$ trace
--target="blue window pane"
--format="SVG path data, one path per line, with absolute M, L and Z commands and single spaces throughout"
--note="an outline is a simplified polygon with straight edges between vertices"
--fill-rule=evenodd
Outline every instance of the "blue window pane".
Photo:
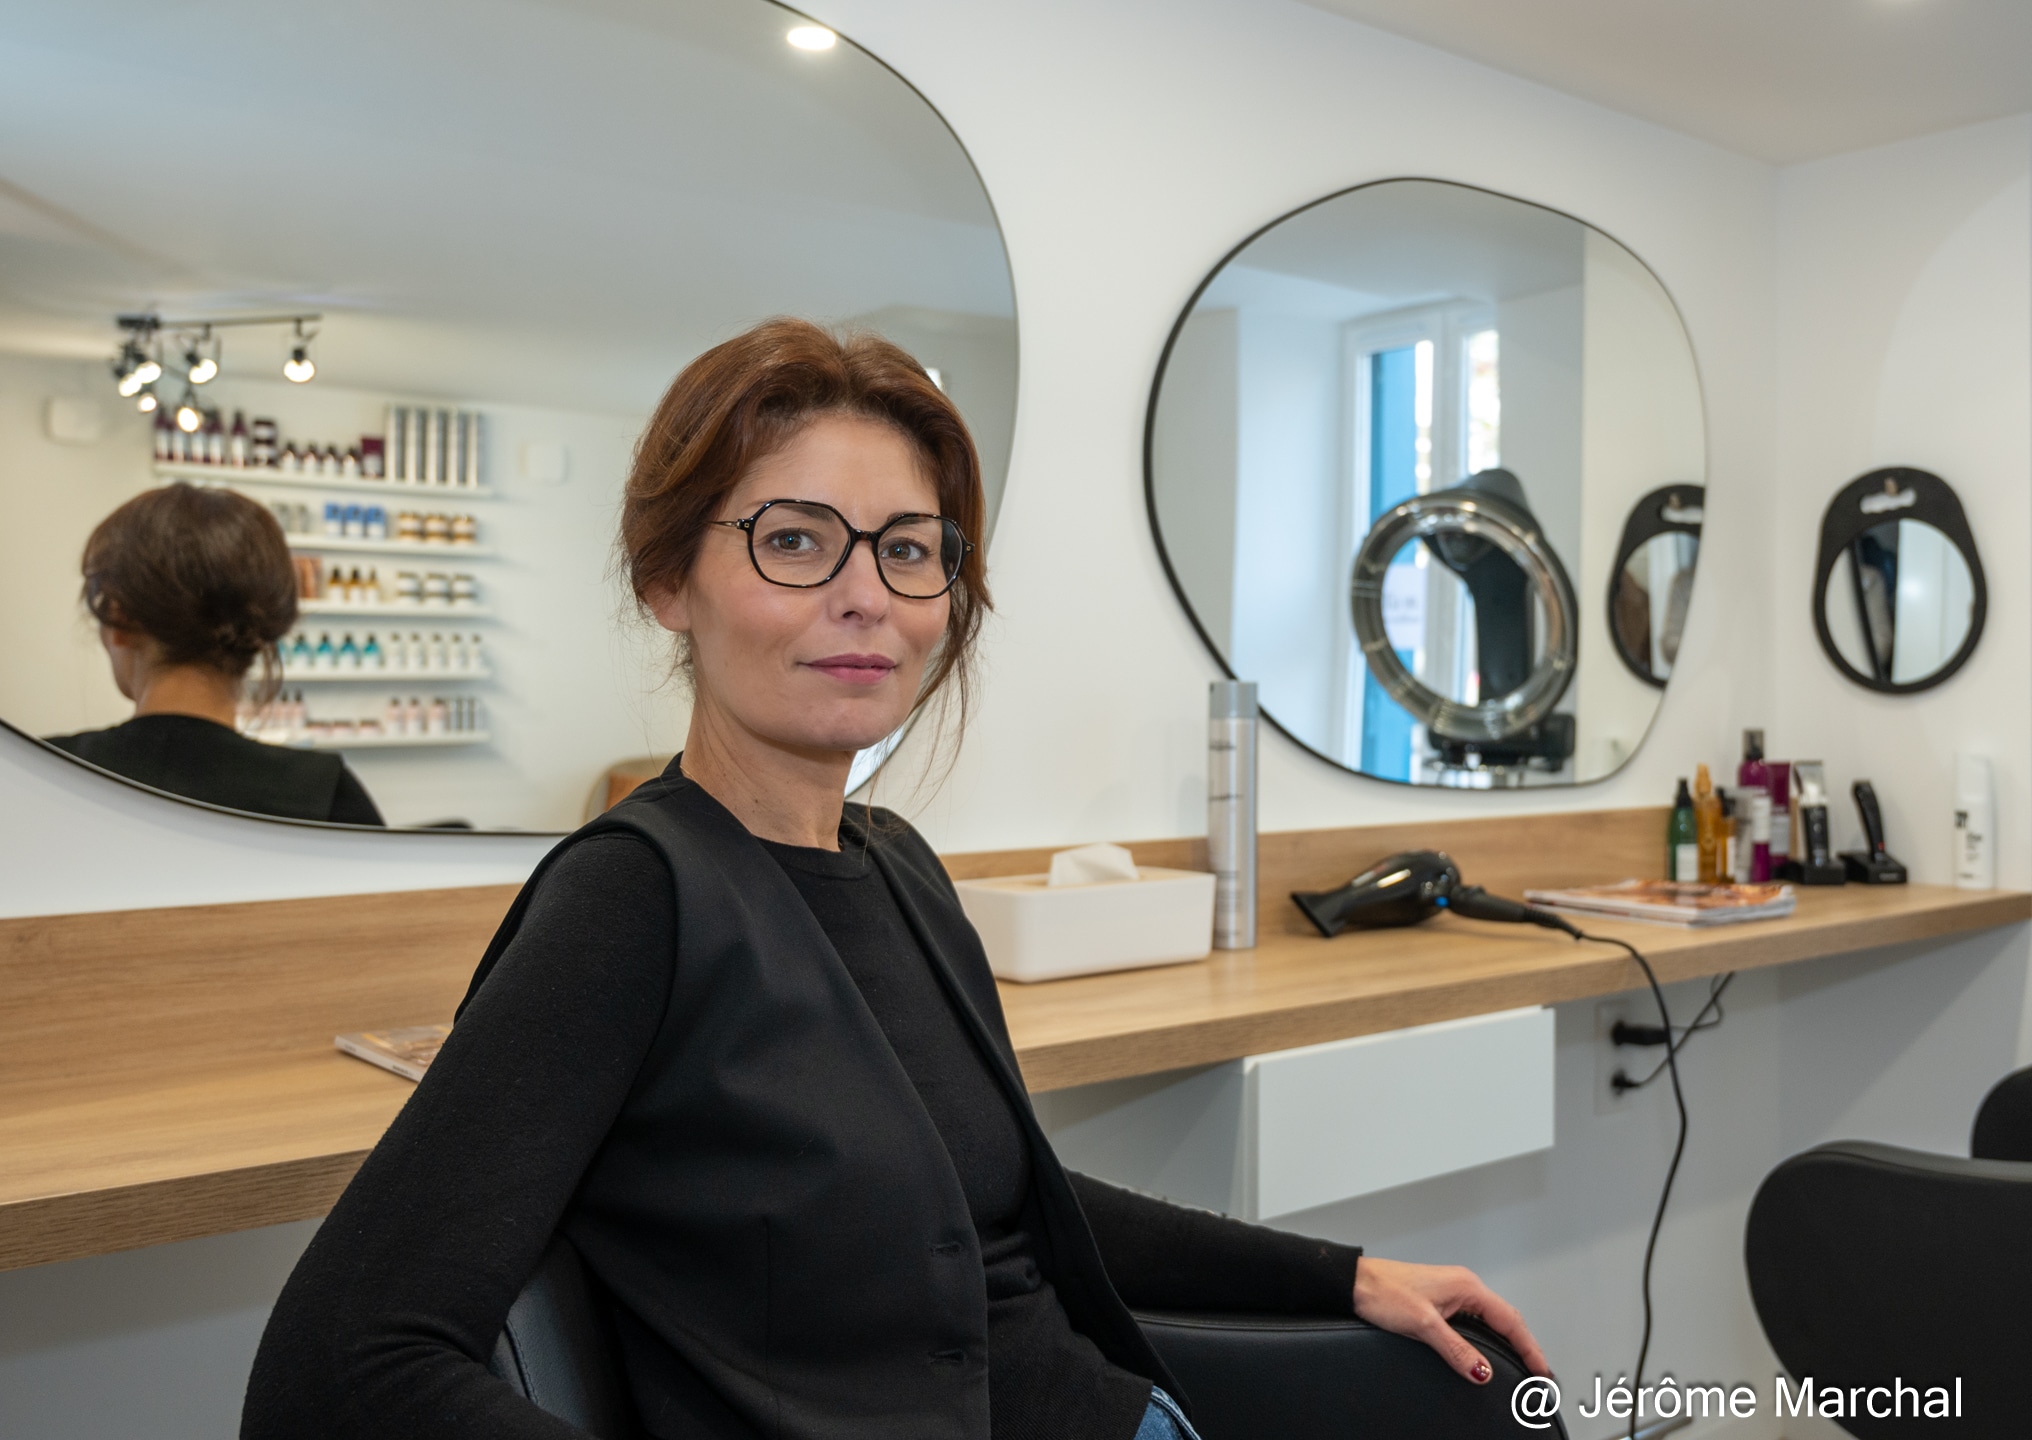
M 1371 356 L 1369 488 L 1370 494 L 1369 521 L 1417 493 L 1417 440 L 1415 347 L 1408 346 Z M 1372 675 L 1365 676 L 1362 716 L 1362 769 L 1371 775 L 1403 781 L 1411 780 L 1413 718 L 1385 692 Z M 1398 656 L 1409 667 L 1415 657 L 1400 649 Z

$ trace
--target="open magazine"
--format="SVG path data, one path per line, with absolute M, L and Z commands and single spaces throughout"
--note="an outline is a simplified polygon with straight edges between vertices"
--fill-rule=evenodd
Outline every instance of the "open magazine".
M 1683 883 L 1660 880 L 1628 880 L 1613 884 L 1554 889 L 1527 889 L 1524 897 L 1531 904 L 1555 910 L 1694 927 L 1704 927 L 1780 917 L 1791 914 L 1796 906 L 1794 888 L 1788 884 Z
M 448 1023 L 358 1032 L 336 1036 L 333 1043 L 341 1051 L 413 1081 L 419 1081 L 442 1046 L 452 1027 Z

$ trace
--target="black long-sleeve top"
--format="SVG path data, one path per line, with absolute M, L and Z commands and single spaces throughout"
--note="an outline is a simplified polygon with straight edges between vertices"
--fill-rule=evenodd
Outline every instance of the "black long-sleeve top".
M 381 1440 L 391 1434 L 554 1440 L 577 1433 L 518 1398 L 471 1357 L 486 1355 L 525 1276 L 506 1272 L 501 1256 L 533 1253 L 570 1205 L 578 1177 L 614 1120 L 662 1018 L 677 927 L 675 897 L 662 859 L 639 838 L 613 834 L 582 840 L 543 877 L 523 923 L 439 1062 L 383 1140 L 341 1209 L 351 1232 L 312 1248 L 273 1316 L 250 1382 L 243 1437 L 312 1436 Z M 848 836 L 842 853 L 767 845 L 818 917 L 924 1103 L 959 1177 L 979 1236 L 989 1308 L 989 1378 L 994 1440 L 1129 1440 L 1146 1405 L 1151 1382 L 1111 1366 L 1071 1325 L 1038 1271 L 1029 1243 L 1030 1158 L 1012 1110 L 941 992 L 885 884 Z M 1082 1176 L 1073 1181 L 1112 1282 L 1131 1306 L 1348 1314 L 1358 1251 L 1169 1204 Z
M 384 825 L 383 817 L 356 775 L 336 754 L 290 749 L 253 740 L 216 721 L 184 714 L 160 713 L 138 716 L 111 728 L 47 738 L 47 743 L 93 765 L 154 788 L 210 804 L 261 815 L 367 826 Z

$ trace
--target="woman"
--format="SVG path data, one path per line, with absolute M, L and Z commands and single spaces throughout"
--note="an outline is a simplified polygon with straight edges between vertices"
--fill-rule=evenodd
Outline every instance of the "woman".
M 960 416 L 911 359 L 889 344 L 777 320 L 706 353 L 677 378 L 643 436 L 625 499 L 621 541 L 636 596 L 677 639 L 696 705 L 679 761 L 552 853 L 522 892 L 487 954 L 446 1048 L 308 1250 L 275 1309 L 250 1382 L 242 1436 L 556 1437 L 574 1433 L 493 1380 L 484 1368 L 509 1306 L 555 1231 L 567 1235 L 613 1300 L 625 1368 L 644 1425 L 653 1436 L 964 1437 L 1176 1440 L 1190 1434 L 1125 1303 L 1358 1314 L 1430 1341 L 1469 1379 L 1487 1380 L 1487 1364 L 1442 1318 L 1472 1310 L 1514 1338 L 1534 1368 L 1543 1363 L 1516 1313 L 1465 1272 L 1404 1265 L 1149 1199 L 1061 1170 L 1029 1109 L 982 951 L 934 854 L 895 816 L 842 806 L 850 759 L 934 695 L 964 701 L 973 643 L 985 605 L 978 464 Z
M 135 704 L 135 717 L 115 727 L 50 738 L 48 743 L 104 769 L 161 790 L 222 807 L 293 819 L 381 826 L 383 819 L 362 785 L 337 755 L 284 749 L 245 738 L 236 731 L 237 711 L 255 660 L 263 662 L 265 700 L 272 698 L 281 668 L 277 643 L 297 622 L 297 579 L 284 534 L 268 509 L 235 492 L 176 483 L 140 494 L 111 513 L 92 531 L 83 554 L 84 595 L 121 694 Z

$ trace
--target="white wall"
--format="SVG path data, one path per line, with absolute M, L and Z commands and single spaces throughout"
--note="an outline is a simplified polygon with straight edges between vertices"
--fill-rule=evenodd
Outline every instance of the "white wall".
M 953 780 L 921 808 L 932 841 L 949 850 L 1195 832 L 1203 823 L 1205 683 L 1217 673 L 1170 595 L 1144 524 L 1139 451 L 1147 387 L 1162 340 L 1192 287 L 1238 237 L 1299 202 L 1359 181 L 1416 173 L 1477 183 L 1567 210 L 1617 236 L 1655 269 L 1684 312 L 1706 389 L 1710 491 L 1701 576 L 1674 686 L 1646 744 L 1617 778 L 1589 788 L 1509 794 L 1411 791 L 1342 774 L 1268 736 L 1261 768 L 1266 829 L 1661 802 L 1692 760 L 1732 758 L 1741 725 L 1767 724 L 1775 754 L 1821 749 L 1835 783 L 1870 770 L 1886 795 L 1895 841 L 1925 879 L 1945 852 L 1945 754 L 1962 738 L 1988 746 L 1999 765 L 2006 882 L 2032 881 L 2026 768 L 2028 595 L 2007 548 L 2028 538 L 2025 121 L 1783 172 L 1283 0 L 1086 0 L 813 0 L 809 7 L 893 63 L 943 110 L 978 162 L 1009 239 L 1023 330 L 1022 389 L 1009 490 L 991 563 L 1000 612 L 988 629 L 986 699 Z M 1740 1275 L 1742 1213 L 1757 1180 L 1784 1153 L 1840 1133 L 1957 1149 L 1982 1088 L 2026 1052 L 2024 929 L 1743 978 L 1725 1025 L 1687 1051 L 1696 1132 L 1659 1261 L 1658 1364 L 1681 1377 L 1768 1382 L 1770 1369 Z M 1633 1361 L 1637 1261 L 1671 1133 L 1658 1089 L 1618 1116 L 1592 1114 L 1591 1007 L 1561 1012 L 1560 1142 L 1553 1151 L 1312 1213 L 1298 1223 L 1399 1257 L 1476 1264 L 1525 1309 L 1567 1379 Z M 93 787 L 88 776 L 0 739 L 0 901 L 14 913 L 468 882 L 517 875 L 543 847 L 537 842 L 356 837 L 246 825 Z M 1804 611 L 1812 532 L 1826 493 L 1879 458 L 1928 463 L 1961 485 L 1991 556 L 1991 628 L 1970 670 L 1938 696 L 1881 702 L 1845 686 L 1813 649 Z M 178 1301 L 175 1262 L 145 1253 L 47 1273 L 91 1278 L 96 1334 L 123 1334 L 124 1355 L 187 1358 L 186 1383 L 217 1400 L 243 1377 L 251 1326 L 213 1331 L 207 1300 Z M 48 1435 L 130 1434 L 135 1388 L 17 1321 L 0 1392 L 19 1415 L 65 1417 Z M 205 1266 L 272 1286 L 281 1239 L 262 1233 L 202 1242 Z M 21 1316 L 49 1290 L 34 1273 L 0 1277 L 0 1315 Z M 1068 568 L 1068 520 L 1110 542 L 1111 566 Z M 216 1434 L 214 1422 L 155 1415 L 154 1435 Z M 886 799 L 909 798 L 901 772 L 879 782 Z
M 1894 852 L 1920 881 L 1949 878 L 1953 765 L 1957 746 L 1990 757 L 1998 783 L 1999 883 L 2032 885 L 2032 565 L 2032 304 L 2032 119 L 2020 117 L 1786 170 L 1778 193 L 1780 288 L 1777 484 L 1763 508 L 1771 558 L 1767 623 L 1781 685 L 1767 738 L 1771 754 L 1823 759 L 1839 796 L 1832 819 L 1839 846 L 1861 842 L 1847 784 L 1856 775 L 1874 778 Z M 1988 623 L 1978 651 L 1950 682 L 1916 697 L 1883 697 L 1846 681 L 1822 657 L 1811 625 L 1812 571 L 1824 507 L 1839 487 L 1872 469 L 1894 464 L 1930 469 L 1956 487 L 1976 538 L 1989 590 Z

